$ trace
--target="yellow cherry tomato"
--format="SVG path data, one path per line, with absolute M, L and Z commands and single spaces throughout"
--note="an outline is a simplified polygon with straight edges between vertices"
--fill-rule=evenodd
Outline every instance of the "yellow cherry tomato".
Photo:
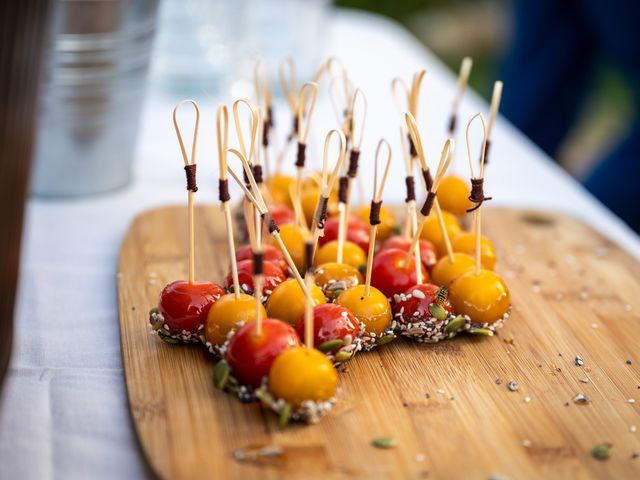
M 292 207 L 292 203 L 290 195 L 290 187 L 295 180 L 290 176 L 282 174 L 277 174 L 272 176 L 267 180 L 266 184 L 272 199 L 273 203 L 279 204 L 283 204 L 289 207 Z
M 305 296 L 296 279 L 291 278 L 283 282 L 276 287 L 268 298 L 266 308 L 269 317 L 279 319 L 292 325 L 296 326 L 298 319 L 303 315 L 305 307 Z M 326 299 L 322 291 L 318 286 L 314 284 L 310 293 L 315 305 L 326 303 Z
M 357 244 L 345 240 L 343 248 L 343 263 L 351 266 L 357 268 L 366 262 L 366 253 Z M 326 263 L 337 261 L 338 245 L 338 240 L 333 240 L 328 242 L 317 250 L 314 260 L 315 265 L 320 265 Z
M 348 289 L 338 296 L 336 303 L 350 310 L 356 317 L 361 322 L 365 325 L 366 331 L 376 333 L 378 336 L 385 332 L 391 323 L 392 317 L 392 310 L 388 300 L 378 289 L 371 287 L 369 296 L 365 296 L 365 285 L 359 285 Z
M 319 350 L 302 346 L 286 350 L 278 355 L 271 366 L 269 374 L 269 389 L 275 397 L 284 400 L 297 408 L 306 400 L 310 400 L 319 402 L 328 400 L 336 394 L 338 382 L 338 375 L 330 360 Z
M 256 320 L 256 305 L 254 297 L 246 294 L 242 293 L 236 298 L 235 294 L 230 293 L 222 296 L 212 305 L 208 313 L 205 325 L 205 337 L 207 341 L 214 345 L 221 345 L 226 341 L 228 333 L 234 328 L 238 322 L 248 323 Z M 266 311 L 262 305 L 260 305 L 260 314 L 261 318 L 266 318 Z
M 381 222 L 378 226 L 376 240 L 383 241 L 390 237 L 394 232 L 397 226 L 397 222 L 392 212 L 383 205 L 380 211 L 380 218 Z M 357 217 L 369 224 L 369 219 L 370 205 L 363 205 L 354 212 Z
M 338 295 L 347 289 L 362 283 L 362 276 L 358 270 L 352 266 L 342 263 L 329 262 L 319 265 L 314 272 L 314 277 L 316 284 L 320 287 L 327 298 L 331 301 L 335 299 Z
M 298 270 L 302 272 L 305 267 L 305 235 L 302 229 L 295 225 L 288 224 L 280 226 L 280 236 L 286 248 L 289 252 Z M 279 248 L 278 243 L 271 236 L 269 239 L 269 243 Z
M 430 273 L 432 282 L 437 285 L 442 286 L 448 286 L 454 280 L 461 275 L 475 269 L 475 262 L 474 258 L 467 254 L 463 253 L 454 253 L 454 261 L 452 264 L 448 255 L 446 255 L 440 258 L 433 267 Z
M 475 234 L 467 232 L 462 232 L 452 239 L 452 247 L 455 252 L 467 253 L 472 256 L 475 256 Z M 493 271 L 497 260 L 495 249 L 490 239 L 484 236 L 481 236 L 481 243 L 480 250 L 482 267 Z
M 446 247 L 445 242 L 436 213 L 433 210 L 427 218 L 421 233 L 421 238 L 429 241 L 434 244 L 438 252 L 438 256 L 442 256 L 446 254 Z M 446 211 L 442 211 L 443 218 L 449 238 L 451 239 L 458 235 L 462 230 L 458 219 L 452 214 Z
M 442 179 L 437 190 L 437 197 L 441 208 L 457 216 L 462 216 L 466 214 L 468 209 L 472 208 L 473 204 L 469 201 L 470 189 L 468 182 L 462 178 L 454 175 L 449 175 Z
M 449 299 L 456 313 L 469 316 L 474 323 L 493 323 L 501 319 L 508 310 L 510 305 L 510 296 L 507 286 L 500 276 L 491 270 L 481 269 L 479 275 L 472 271 L 465 273 L 452 282 L 449 291 Z

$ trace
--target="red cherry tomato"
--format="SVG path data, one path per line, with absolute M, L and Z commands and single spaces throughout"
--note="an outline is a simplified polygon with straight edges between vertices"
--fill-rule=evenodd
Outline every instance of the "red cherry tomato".
M 342 339 L 347 335 L 354 337 L 359 333 L 360 328 L 359 323 L 354 315 L 346 308 L 340 305 L 328 303 L 315 306 L 313 309 L 314 333 L 314 346 L 317 347 L 328 340 Z M 297 322 L 296 329 L 300 338 L 304 338 L 304 315 L 302 315 Z
M 346 239 L 358 245 L 367 253 L 370 235 L 369 235 L 370 227 L 363 221 L 356 217 L 351 217 L 348 222 Z M 324 236 L 319 238 L 319 245 L 322 246 L 332 240 L 337 240 L 339 227 L 339 217 L 330 217 L 325 223 Z
M 286 274 L 288 271 L 287 263 L 283 253 L 277 248 L 267 244 L 262 244 L 263 252 L 263 257 L 265 262 L 273 262 Z M 246 245 L 236 250 L 236 258 L 238 262 L 245 260 L 253 259 L 253 253 L 250 245 Z
M 279 266 L 274 263 L 266 260 L 263 264 L 263 292 L 268 295 L 273 289 L 287 278 Z M 254 268 L 252 259 L 238 261 L 238 276 L 241 289 L 246 293 L 253 294 L 254 288 Z M 233 278 L 230 270 L 225 280 L 225 287 L 229 288 L 233 288 Z
M 300 345 L 300 341 L 296 332 L 293 327 L 286 323 L 276 319 L 267 318 L 262 320 L 262 333 L 259 337 L 255 333 L 256 323 L 252 322 L 245 325 L 239 329 L 231 339 L 227 351 L 226 358 L 232 370 L 233 374 L 242 384 L 257 387 L 262 383 L 262 379 L 268 375 L 271 366 L 277 355 L 286 350 Z
M 405 263 L 407 256 L 405 251 L 397 249 L 387 249 L 377 254 L 373 260 L 372 271 L 372 285 L 389 298 L 396 294 L 403 292 L 408 288 L 417 284 L 415 260 L 413 256 Z M 428 281 L 427 271 L 422 264 L 420 266 L 422 273 L 423 280 Z
M 178 333 L 184 330 L 190 333 L 196 333 L 206 320 L 208 312 L 212 304 L 225 293 L 223 287 L 210 282 L 196 282 L 190 283 L 185 280 L 179 280 L 166 285 L 159 296 L 158 310 L 164 318 L 164 323 L 174 332 Z
M 427 240 L 420 239 L 419 242 L 421 261 L 428 270 L 437 262 L 437 254 L 435 246 Z M 411 245 L 411 240 L 399 235 L 394 235 L 385 241 L 381 247 L 380 251 L 392 248 L 399 249 L 408 252 Z
M 395 319 L 400 322 L 409 323 L 427 319 L 432 316 L 429 307 L 432 304 L 438 304 L 448 312 L 452 313 L 452 307 L 448 299 L 448 291 L 440 303 L 437 297 L 442 288 L 432 284 L 422 284 L 413 286 L 405 291 L 402 296 L 398 295 L 394 295 L 394 303 L 393 310 Z

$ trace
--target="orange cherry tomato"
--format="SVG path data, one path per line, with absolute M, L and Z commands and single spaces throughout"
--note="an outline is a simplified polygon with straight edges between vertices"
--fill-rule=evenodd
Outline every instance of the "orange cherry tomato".
M 455 311 L 460 314 L 469 316 L 474 323 L 493 323 L 501 319 L 508 312 L 510 305 L 510 296 L 508 288 L 502 278 L 492 270 L 481 269 L 479 275 L 472 271 L 468 272 L 454 280 L 450 287 L 450 299 Z
M 346 290 L 336 299 L 336 303 L 350 310 L 360 322 L 364 323 L 366 331 L 375 333 L 379 335 L 383 334 L 390 326 L 392 319 L 392 310 L 389 302 L 384 294 L 374 287 L 370 288 L 369 296 L 365 295 L 365 285 L 359 285 Z
M 461 253 L 454 253 L 454 262 L 452 263 L 447 255 L 441 257 L 431 270 L 431 278 L 433 283 L 440 286 L 449 286 L 451 282 L 461 275 L 475 268 L 475 262 L 474 258 L 467 254 Z
M 247 323 L 253 322 L 256 318 L 256 303 L 254 297 L 241 292 L 237 297 L 233 292 L 220 297 L 212 306 L 208 313 L 205 325 L 205 337 L 207 341 L 214 345 L 221 345 L 225 342 L 230 331 L 233 330 L 238 322 Z M 261 318 L 267 318 L 266 311 L 262 305 L 260 305 L 260 312 Z
M 296 279 L 291 278 L 287 280 L 276 287 L 268 299 L 266 307 L 269 317 L 282 320 L 292 325 L 296 325 L 299 317 L 304 313 L 305 303 L 305 296 Z M 320 288 L 314 284 L 310 293 L 315 305 L 326 303 L 326 299 Z

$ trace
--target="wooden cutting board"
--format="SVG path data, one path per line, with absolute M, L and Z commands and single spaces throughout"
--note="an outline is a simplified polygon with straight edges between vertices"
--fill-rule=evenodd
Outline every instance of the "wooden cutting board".
M 122 350 L 132 419 L 145 455 L 155 472 L 165 478 L 437 478 L 487 479 L 493 475 L 513 479 L 554 478 L 640 478 L 640 442 L 640 265 L 627 254 L 584 225 L 568 217 L 543 213 L 486 208 L 486 232 L 495 242 L 499 257 L 498 270 L 508 281 L 515 312 L 498 337 L 486 338 L 461 337 L 431 346 L 400 340 L 369 353 L 358 354 L 341 375 L 341 391 L 337 407 L 316 426 L 292 426 L 280 432 L 274 416 L 256 404 L 246 405 L 215 389 L 212 382 L 212 361 L 203 348 L 168 345 L 148 333 L 147 314 L 165 283 L 186 277 L 186 208 L 169 207 L 147 212 L 134 221 L 123 243 L 119 262 L 118 283 Z M 218 207 L 197 209 L 196 274 L 199 279 L 221 281 L 228 267 L 225 228 Z M 253 446 L 278 446 L 285 454 L 257 462 L 240 462 L 234 458 L 233 450 Z M 591 448 L 604 441 L 613 444 L 609 460 L 599 461 L 591 456 Z M 381 451 L 370 444 L 375 437 L 392 437 L 398 447 Z M 581 406 L 572 400 L 579 392 L 588 395 L 589 403 Z M 515 392 L 506 387 L 511 379 L 520 385 Z M 575 365 L 575 356 L 583 358 L 584 366 Z

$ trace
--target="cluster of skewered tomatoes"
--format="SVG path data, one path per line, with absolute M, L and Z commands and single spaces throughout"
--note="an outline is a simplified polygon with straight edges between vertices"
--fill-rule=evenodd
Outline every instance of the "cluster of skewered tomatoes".
M 282 425 L 292 419 L 315 422 L 334 405 L 338 382 L 337 368 L 360 351 L 379 347 L 400 335 L 422 342 L 438 342 L 462 332 L 490 336 L 508 318 L 511 306 L 509 292 L 503 280 L 493 271 L 497 254 L 491 240 L 481 235 L 480 209 L 484 197 L 458 177 L 445 175 L 451 159 L 452 139 L 446 141 L 435 177 L 430 179 L 414 117 L 406 114 L 413 153 L 407 159 L 407 221 L 400 225 L 392 211 L 382 206 L 382 196 L 391 160 L 391 147 L 382 139 L 376 151 L 372 203 L 351 209 L 348 190 L 357 170 L 358 153 L 353 150 L 359 143 L 352 138 L 350 155 L 344 133 L 334 129 L 326 136 L 323 172 L 303 179 L 304 146 L 298 137 L 298 178 L 276 173 L 263 182 L 258 156 L 251 151 L 227 149 L 227 109 L 222 105 L 218 111 L 218 138 L 220 165 L 219 194 L 227 225 L 230 266 L 223 285 L 194 280 L 193 227 L 189 233 L 189 278 L 166 285 L 150 315 L 151 328 L 167 343 L 201 343 L 218 358 L 213 379 L 217 387 L 237 395 L 243 401 L 259 400 L 280 414 Z M 231 175 L 245 193 L 238 217 L 243 220 L 239 231 L 249 243 L 236 249 L 227 175 Z M 184 160 L 189 194 L 189 224 L 193 225 L 193 194 L 195 190 L 195 166 L 187 156 L 174 112 L 174 121 Z M 427 195 L 418 227 L 412 169 L 419 158 Z M 332 174 L 328 174 L 327 151 L 333 133 L 339 138 L 341 151 Z M 234 153 L 243 164 L 244 181 L 227 165 L 227 153 Z M 378 184 L 378 158 L 386 144 L 388 156 L 382 179 Z M 464 232 L 460 220 L 474 210 L 474 232 Z M 254 123 L 259 116 L 245 99 L 233 104 L 237 130 L 239 125 L 237 106 L 241 101 L 249 105 Z M 471 175 L 475 187 L 483 182 L 484 156 L 479 180 Z M 196 102 L 190 101 L 196 109 L 195 148 L 199 111 Z M 346 156 L 350 158 L 348 169 L 341 166 Z M 352 117 L 351 128 L 358 123 Z

